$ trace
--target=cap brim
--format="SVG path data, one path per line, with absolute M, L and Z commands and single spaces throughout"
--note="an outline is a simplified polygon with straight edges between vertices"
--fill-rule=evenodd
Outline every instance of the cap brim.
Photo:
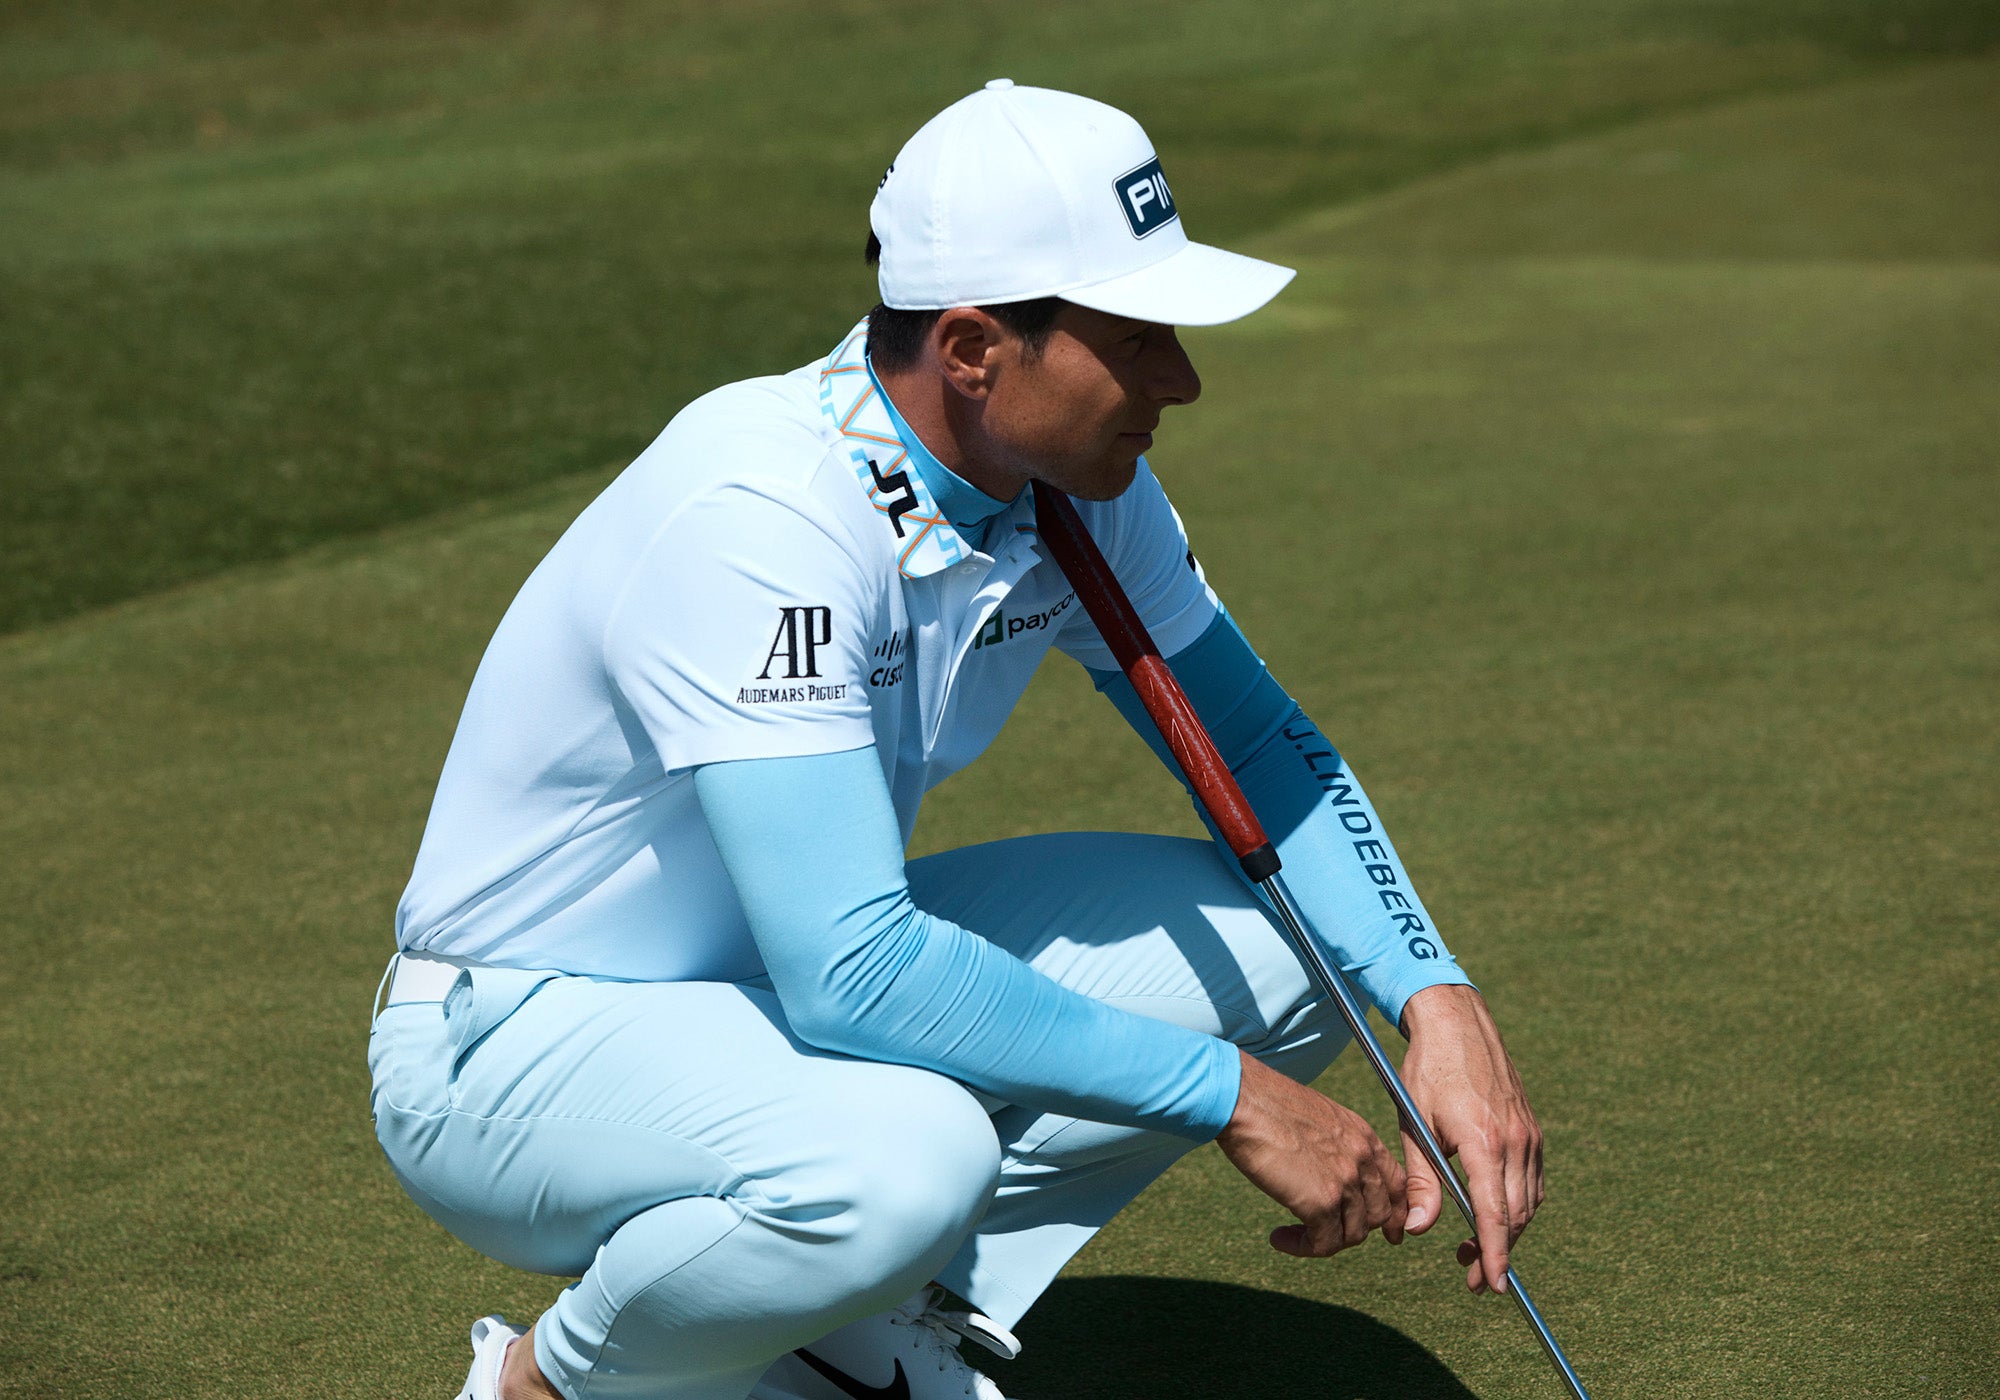
M 1296 270 L 1192 241 L 1173 254 L 1143 269 L 1089 286 L 1060 292 L 1061 299 L 1111 314 L 1171 325 L 1194 326 L 1222 324 L 1245 316 L 1265 305 L 1296 276 Z

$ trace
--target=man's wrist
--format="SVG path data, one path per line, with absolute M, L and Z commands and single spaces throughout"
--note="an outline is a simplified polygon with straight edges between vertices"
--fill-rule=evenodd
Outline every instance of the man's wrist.
M 1399 1022 L 1399 1028 L 1406 1039 L 1412 1039 L 1425 1024 L 1458 1019 L 1470 1014 L 1476 1017 L 1486 1014 L 1483 998 L 1475 987 L 1461 983 L 1442 983 L 1426 987 L 1412 994 L 1405 1003 Z

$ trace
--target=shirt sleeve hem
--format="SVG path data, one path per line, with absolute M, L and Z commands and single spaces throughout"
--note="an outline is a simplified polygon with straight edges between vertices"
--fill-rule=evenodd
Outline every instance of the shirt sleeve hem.
M 1241 1088 L 1241 1054 L 1233 1042 L 1211 1037 L 1208 1053 L 1210 1067 L 1204 1077 L 1203 1100 L 1197 1112 L 1191 1116 L 1182 1135 L 1203 1143 L 1215 1139 L 1234 1115 Z
M 752 725 L 730 731 L 692 736 L 674 746 L 673 752 L 660 754 L 667 774 L 687 771 L 713 763 L 772 758 L 794 758 L 836 754 L 874 746 L 875 736 L 871 722 L 857 717 L 761 729 Z
M 1474 985 L 1464 971 L 1454 963 L 1438 960 L 1431 965 L 1409 970 L 1379 986 L 1372 985 L 1365 988 L 1370 999 L 1391 1025 L 1399 1026 L 1406 1003 L 1418 992 L 1437 985 Z

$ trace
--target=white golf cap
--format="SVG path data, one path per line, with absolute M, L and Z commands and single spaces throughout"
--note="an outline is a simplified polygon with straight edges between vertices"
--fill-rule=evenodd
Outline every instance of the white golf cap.
M 931 118 L 904 146 L 877 191 L 869 216 L 882 250 L 879 273 L 880 298 L 891 309 L 939 309 L 1053 297 L 1118 315 L 1174 325 L 1208 325 L 1234 320 L 1264 305 L 1295 276 L 1294 270 L 1188 240 L 1154 148 L 1137 122 L 1115 108 L 1077 95 L 995 80 Z

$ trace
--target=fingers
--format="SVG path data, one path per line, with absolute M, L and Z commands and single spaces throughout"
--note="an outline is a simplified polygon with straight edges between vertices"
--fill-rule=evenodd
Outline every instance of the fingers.
M 1326 1208 L 1315 1212 L 1300 1225 L 1283 1227 L 1273 1233 L 1273 1246 L 1300 1257 L 1327 1258 L 1366 1239 L 1367 1230 L 1363 1221 L 1358 1200 L 1348 1194 L 1331 1201 Z M 1280 1234 L 1287 1236 L 1287 1242 L 1296 1241 L 1297 1248 L 1288 1248 L 1279 1239 Z
M 1518 1157 L 1510 1153 L 1507 1158 L 1504 1187 L 1508 1221 L 1507 1246 L 1510 1252 L 1528 1223 L 1530 1208 L 1525 1153 Z
M 1404 1160 L 1407 1164 L 1407 1213 L 1404 1229 L 1411 1234 L 1422 1234 L 1435 1224 L 1443 1210 L 1443 1191 L 1436 1174 L 1415 1138 L 1405 1131 L 1401 1136 Z
M 1462 1242 L 1457 1248 L 1456 1255 L 1459 1264 L 1467 1269 L 1466 1281 L 1468 1289 L 1477 1294 L 1489 1291 L 1484 1276 L 1484 1268 L 1478 1241 L 1471 1239 Z
M 1530 1221 L 1545 1199 L 1543 1161 L 1543 1139 L 1538 1123 L 1533 1126 L 1527 1172 L 1528 1192 L 1527 1217 Z
M 1298 1258 L 1325 1258 L 1365 1241 L 1369 1232 L 1357 1203 L 1341 1202 L 1331 1211 L 1317 1216 L 1311 1221 L 1277 1227 L 1270 1232 L 1269 1241 L 1273 1249 Z
M 1369 1216 L 1372 1227 L 1380 1229 L 1390 1244 L 1400 1244 L 1404 1236 L 1408 1213 L 1407 1176 L 1402 1166 L 1378 1139 L 1375 1145 L 1377 1175 L 1370 1181 Z
M 1522 1103 L 1523 1112 L 1483 1123 L 1457 1145 L 1474 1211 L 1474 1231 L 1479 1257 L 1478 1277 L 1469 1279 L 1475 1291 L 1505 1292 L 1510 1252 L 1529 1222 L 1541 1198 L 1541 1133 L 1538 1125 Z
M 1510 1225 L 1508 1239 L 1510 1252 L 1532 1219 L 1544 1196 L 1542 1174 L 1542 1138 L 1538 1124 L 1530 1117 L 1524 1129 L 1507 1144 L 1505 1155 L 1506 1195 Z
M 1362 1243 L 1378 1228 L 1392 1243 L 1401 1241 L 1407 1208 L 1404 1172 L 1391 1153 L 1376 1140 L 1357 1165 L 1353 1176 L 1299 1223 L 1274 1229 L 1269 1237 L 1272 1248 L 1296 1257 L 1327 1257 Z
M 1230 1121 L 1215 1140 L 1229 1161 L 1253 1183 L 1292 1213 L 1299 1223 L 1274 1230 L 1269 1237 L 1274 1250 L 1300 1256 L 1323 1257 L 1358 1244 L 1377 1228 L 1394 1241 L 1401 1238 L 1407 1210 L 1404 1170 L 1363 1117 L 1245 1055 L 1238 1101 Z
M 1467 1145 L 1458 1153 L 1475 1216 L 1475 1237 L 1457 1246 L 1458 1263 L 1467 1268 L 1467 1287 L 1477 1293 L 1506 1291 L 1511 1252 L 1544 1198 L 1540 1129 L 1531 1123 L 1528 1131 L 1502 1143 L 1491 1137 Z M 1412 1217 L 1420 1193 L 1434 1183 L 1417 1179 L 1419 1171 L 1428 1174 L 1428 1164 L 1417 1156 L 1411 1173 Z M 1405 1134 L 1406 1151 L 1418 1150 Z
M 1308 1243 L 1306 1227 L 1301 1223 L 1274 1228 L 1270 1233 L 1269 1241 L 1273 1249 L 1294 1257 L 1314 1257 Z
M 1466 1169 L 1468 1192 L 1474 1204 L 1475 1232 L 1484 1285 L 1504 1293 L 1509 1250 L 1516 1233 L 1510 1208 L 1504 1156 L 1497 1152 L 1482 1150 L 1475 1153 L 1462 1147 L 1460 1155 Z
M 1297 1258 L 1326 1258 L 1366 1239 L 1366 1231 L 1353 1231 L 1339 1214 L 1318 1219 L 1312 1224 L 1301 1223 L 1277 1227 L 1270 1232 L 1269 1240 L 1273 1249 Z

